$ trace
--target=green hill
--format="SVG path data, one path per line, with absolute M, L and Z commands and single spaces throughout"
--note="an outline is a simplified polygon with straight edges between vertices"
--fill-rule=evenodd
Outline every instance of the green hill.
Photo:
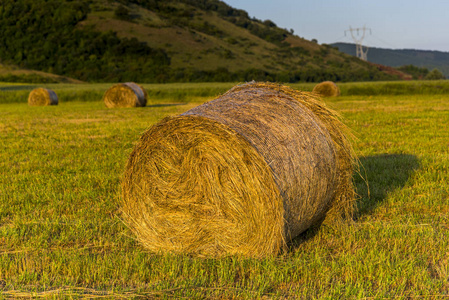
M 127 1 L 97 0 L 3 0 L 0 6 L 0 63 L 67 76 L 85 81 L 96 82 L 128 81 L 147 82 L 200 81 L 234 81 L 267 80 L 290 82 L 331 80 L 335 81 L 384 80 L 398 78 L 381 71 L 376 67 L 340 52 L 327 45 L 319 45 L 301 38 L 286 29 L 281 29 L 269 20 L 262 21 L 248 16 L 245 11 L 233 8 L 218 0 L 131 0 Z
M 397 50 L 372 47 L 368 51 L 368 60 L 371 62 L 393 67 L 397 67 L 409 65 L 413 65 L 417 67 L 426 68 L 430 70 L 437 69 L 442 72 L 445 76 L 449 78 L 449 52 L 408 49 L 401 49 Z M 356 56 L 356 48 L 355 44 L 347 43 L 336 43 L 331 45 L 336 47 L 341 51 L 350 55 Z

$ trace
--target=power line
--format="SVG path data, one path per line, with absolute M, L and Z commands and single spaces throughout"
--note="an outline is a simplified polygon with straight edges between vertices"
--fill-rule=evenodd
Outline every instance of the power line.
M 372 35 L 373 37 L 382 43 L 392 48 L 397 48 L 397 46 L 385 41 L 381 39 L 375 35 Z

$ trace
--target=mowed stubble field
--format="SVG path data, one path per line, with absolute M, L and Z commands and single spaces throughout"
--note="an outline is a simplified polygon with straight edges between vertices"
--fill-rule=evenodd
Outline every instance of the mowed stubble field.
M 0 299 L 24 297 L 71 299 L 94 298 L 160 298 L 317 299 L 443 299 L 449 295 L 449 83 L 441 82 L 353 83 L 340 84 L 343 97 L 325 99 L 326 104 L 339 112 L 356 137 L 353 144 L 361 165 L 359 173 L 354 175 L 358 196 L 358 212 L 354 219 L 340 224 L 325 224 L 307 232 L 289 244 L 290 250 L 282 255 L 263 259 L 231 257 L 220 259 L 202 259 L 176 255 L 150 253 L 141 247 L 120 219 L 120 182 L 128 156 L 143 131 L 166 116 L 179 114 L 216 96 L 233 86 L 229 83 L 145 85 L 151 97 L 146 108 L 106 109 L 100 98 L 109 85 L 50 85 L 59 96 L 59 106 L 31 107 L 26 104 L 26 96 L 34 86 L 0 84 Z M 314 85 L 297 83 L 294 87 L 310 91 Z

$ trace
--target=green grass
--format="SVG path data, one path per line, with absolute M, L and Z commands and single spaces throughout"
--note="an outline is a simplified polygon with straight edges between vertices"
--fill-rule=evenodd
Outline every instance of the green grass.
M 0 86 L 0 104 L 11 103 L 26 103 L 30 91 L 38 87 L 43 87 L 52 89 L 57 93 L 60 102 L 70 102 L 74 101 L 85 102 L 96 102 L 100 101 L 105 91 L 113 85 L 112 83 L 94 84 L 40 84 L 2 83 Z M 371 82 L 349 83 L 338 83 L 342 96 L 362 95 L 371 96 L 378 95 L 442 95 L 449 94 L 449 81 L 400 81 L 396 82 Z M 225 92 L 235 85 L 240 83 L 180 83 L 158 84 L 141 84 L 147 90 L 149 97 L 149 103 L 156 103 L 161 100 L 166 101 L 185 102 L 198 101 L 198 98 L 213 98 Z M 296 83 L 289 85 L 297 89 L 305 91 L 312 91 L 316 83 Z
M 0 85 L 0 104 L 11 103 L 27 103 L 28 95 L 34 88 L 43 87 L 54 90 L 58 96 L 60 103 L 76 101 L 81 102 L 96 102 L 101 101 L 102 97 L 106 90 L 112 86 L 112 83 L 108 84 L 31 84 L 9 83 L 4 83 Z M 216 83 L 212 84 L 206 83 L 177 83 L 173 84 L 141 84 L 148 91 L 149 103 L 157 104 L 159 100 L 179 102 L 190 102 L 194 98 L 215 97 L 223 93 L 236 84 L 234 83 Z
M 342 95 L 438 95 L 449 94 L 449 82 L 446 80 L 437 80 L 433 81 L 407 81 L 385 82 L 376 82 L 354 83 L 339 83 Z
M 347 95 L 325 101 L 340 113 L 357 138 L 353 144 L 362 164 L 360 172 L 366 180 L 355 174 L 354 179 L 357 187 L 359 212 L 354 220 L 343 224 L 326 224 L 305 233 L 290 244 L 290 251 L 278 257 L 263 259 L 244 259 L 236 257 L 221 259 L 199 259 L 182 256 L 149 253 L 138 244 L 121 220 L 119 215 L 120 181 L 128 155 L 144 130 L 167 115 L 179 114 L 223 92 L 232 85 L 224 84 L 145 85 L 154 95 L 147 108 L 107 109 L 101 101 L 102 92 L 109 85 L 49 85 L 63 95 L 84 95 L 84 98 L 73 98 L 51 107 L 29 107 L 21 97 L 31 89 L 13 85 L 0 84 L 0 218 L 0 298 L 45 297 L 63 299 L 104 298 L 225 298 L 252 299 L 257 298 L 358 299 L 442 299 L 449 296 L 449 97 L 443 94 L 361 95 Z M 348 88 L 370 90 L 375 84 L 347 84 Z M 311 90 L 314 85 L 305 85 L 302 89 Z

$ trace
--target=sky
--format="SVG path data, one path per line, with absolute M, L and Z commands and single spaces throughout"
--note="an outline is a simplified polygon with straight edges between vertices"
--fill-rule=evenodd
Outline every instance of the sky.
M 353 31 L 354 36 L 365 46 L 378 48 L 432 50 L 449 52 L 449 0 L 313 0 L 222 0 L 232 7 L 247 11 L 250 17 L 254 17 L 260 20 L 272 20 L 278 27 L 294 30 L 294 34 L 309 40 L 316 39 L 319 44 L 330 44 L 338 42 L 355 43 L 349 30 L 366 27 L 364 39 L 362 39 L 363 30 Z

